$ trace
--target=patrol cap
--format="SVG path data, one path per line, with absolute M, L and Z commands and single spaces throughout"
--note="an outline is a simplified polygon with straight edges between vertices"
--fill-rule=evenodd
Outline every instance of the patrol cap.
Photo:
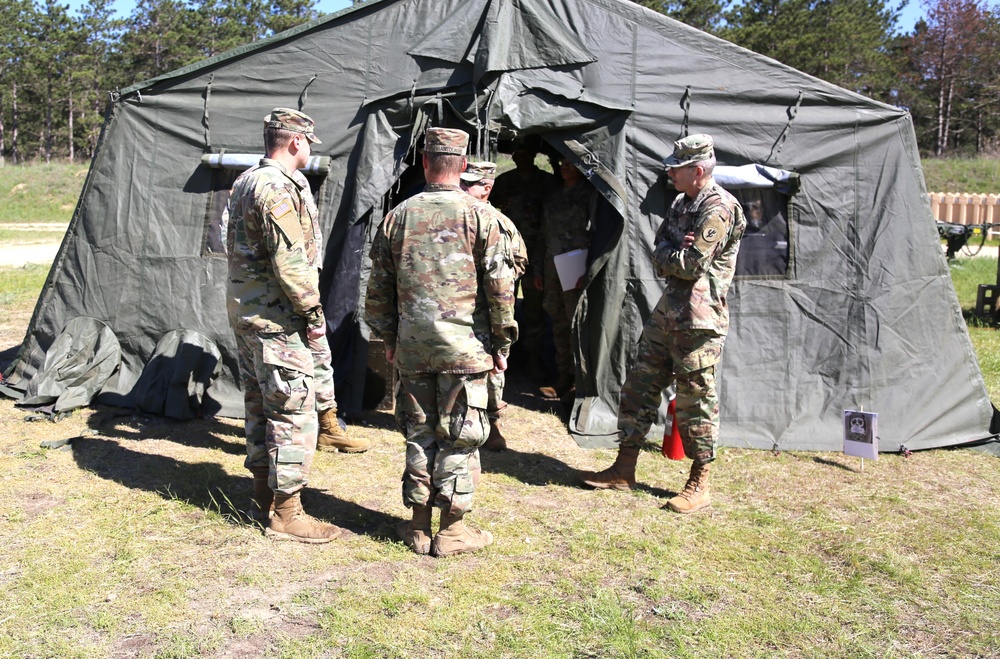
M 310 142 L 320 144 L 321 142 L 314 133 L 315 122 L 308 116 L 301 112 L 287 108 L 275 108 L 269 115 L 265 117 L 265 127 L 282 129 L 304 134 Z
M 468 133 L 459 129 L 437 128 L 431 128 L 426 131 L 424 150 L 425 153 L 435 153 L 455 155 L 465 155 L 469 139 Z
M 480 161 L 478 162 L 472 162 L 468 163 L 465 170 L 460 176 L 461 180 L 466 182 L 473 183 L 479 182 L 483 180 L 494 180 L 497 164 L 487 161 Z
M 674 142 L 674 150 L 671 156 L 667 157 L 663 162 L 665 169 L 681 167 L 711 159 L 714 155 L 714 143 L 712 137 L 706 134 L 694 134 Z

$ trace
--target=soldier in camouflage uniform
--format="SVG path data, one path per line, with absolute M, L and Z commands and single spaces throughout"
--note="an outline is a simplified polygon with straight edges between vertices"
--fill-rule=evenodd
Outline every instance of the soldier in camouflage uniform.
M 583 482 L 595 488 L 629 490 L 635 483 L 635 467 L 639 450 L 657 415 L 664 388 L 676 381 L 676 417 L 686 456 L 693 461 L 689 478 L 682 492 L 668 501 L 668 508 L 679 513 L 692 513 L 711 504 L 708 483 L 709 463 L 714 460 L 719 426 L 719 402 L 715 376 L 729 326 L 729 313 L 726 298 L 735 270 L 739 244 L 747 224 L 739 202 L 716 183 L 712 175 L 716 163 L 711 136 L 692 135 L 674 143 L 674 153 L 664 162 L 668 175 L 679 192 L 656 235 L 653 258 L 658 274 L 666 278 L 666 288 L 644 328 L 633 367 L 621 392 L 618 420 L 621 436 L 618 457 L 613 465 L 601 472 L 583 474 Z
M 466 165 L 467 132 L 432 127 L 425 136 L 423 168 L 427 184 L 423 192 L 399 204 L 386 216 L 375 236 L 371 252 L 372 266 L 366 301 L 366 322 L 386 345 L 386 357 L 400 372 L 396 393 L 396 420 L 406 439 L 406 462 L 402 489 L 404 505 L 412 509 L 412 519 L 398 528 L 402 540 L 416 553 L 443 556 L 481 549 L 493 542 L 493 534 L 465 525 L 462 518 L 470 510 L 480 471 L 478 448 L 487 440 L 487 372 L 504 372 L 510 347 L 518 332 L 513 317 L 514 262 L 509 250 L 510 239 L 493 208 L 460 190 L 460 176 Z M 431 514 L 434 506 L 441 508 L 440 531 L 431 538 Z
M 254 476 L 254 497 L 260 519 L 265 520 L 273 502 L 274 514 L 264 531 L 269 537 L 311 543 L 326 543 L 340 535 L 340 528 L 312 518 L 303 512 L 300 497 L 316 447 L 318 429 L 314 355 L 311 347 L 325 342 L 326 325 L 319 294 L 318 270 L 310 259 L 310 243 L 315 240 L 313 222 L 302 219 L 315 209 L 308 184 L 298 169 L 307 165 L 312 143 L 318 143 L 311 118 L 294 110 L 277 108 L 264 121 L 265 158 L 235 181 L 228 205 L 227 250 L 228 260 L 227 309 L 239 351 L 239 365 L 245 393 L 247 453 L 245 464 Z
M 529 142 L 520 142 L 511 154 L 516 168 L 496 177 L 490 197 L 491 203 L 513 221 L 520 233 L 527 248 L 527 260 L 533 264 L 544 264 L 545 243 L 541 233 L 541 223 L 544 200 L 561 186 L 560 178 L 535 166 L 537 151 Z M 547 378 L 542 350 L 545 327 L 545 315 L 542 289 L 534 286 L 534 277 L 530 275 L 519 280 L 522 298 L 523 322 L 519 323 L 519 342 L 523 347 L 531 377 L 542 384 Z
M 505 384 L 505 372 L 490 372 L 487 379 L 489 397 L 487 411 L 490 422 L 489 436 L 483 448 L 493 451 L 504 451 L 507 447 L 506 440 L 502 434 L 503 412 L 507 405 L 503 400 L 503 392 Z M 461 176 L 461 188 L 481 201 L 488 203 L 493 187 L 496 164 L 488 161 L 469 162 Z M 527 249 L 520 233 L 512 221 L 502 213 L 497 211 L 498 218 L 506 235 L 511 237 L 510 251 L 514 264 L 514 279 L 521 278 L 528 266 Z
M 564 184 L 545 199 L 542 226 L 545 245 L 545 262 L 535 267 L 535 285 L 543 290 L 543 307 L 551 318 L 559 379 L 555 388 L 543 386 L 542 393 L 549 398 L 572 398 L 575 393 L 576 352 L 572 334 L 572 324 L 582 291 L 579 287 L 563 290 L 554 261 L 556 255 L 576 250 L 589 248 L 591 219 L 595 211 L 598 192 L 585 179 L 579 169 L 567 158 L 562 159 L 559 170 Z

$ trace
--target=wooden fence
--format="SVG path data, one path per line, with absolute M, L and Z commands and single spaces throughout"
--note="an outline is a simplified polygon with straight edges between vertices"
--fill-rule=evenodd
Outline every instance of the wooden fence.
M 940 193 L 929 193 L 933 217 L 938 221 L 966 225 L 1000 224 L 1000 195 L 992 194 Z M 992 228 L 991 233 L 1000 232 L 1000 227 Z

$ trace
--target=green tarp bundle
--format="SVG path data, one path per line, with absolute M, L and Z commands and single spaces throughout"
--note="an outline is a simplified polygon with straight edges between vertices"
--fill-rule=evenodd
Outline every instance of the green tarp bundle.
M 135 405 L 135 385 L 161 338 L 172 330 L 192 330 L 219 348 L 221 364 L 205 392 L 216 413 L 241 415 L 234 341 L 227 323 L 224 296 L 226 269 L 217 222 L 236 171 L 203 164 L 204 155 L 260 154 L 262 118 L 274 106 L 298 107 L 316 119 L 325 169 L 311 175 L 327 240 L 322 281 L 343 409 L 360 407 L 367 349 L 363 303 L 368 241 L 377 221 L 398 196 L 422 134 L 431 125 L 461 126 L 472 134 L 476 155 L 492 156 L 498 140 L 536 135 L 578 164 L 604 199 L 595 219 L 590 261 L 574 330 L 579 342 L 578 397 L 569 426 L 582 445 L 605 443 L 614 433 L 617 399 L 642 326 L 663 289 L 650 264 L 651 240 L 672 195 L 659 164 L 677 137 L 702 131 L 714 136 L 721 165 L 770 167 L 795 173 L 798 186 L 779 203 L 784 234 L 764 247 L 781 255 L 779 269 L 740 275 L 731 291 L 732 327 L 722 368 L 723 444 L 763 448 L 839 450 L 844 408 L 878 412 L 881 450 L 917 449 L 966 443 L 990 436 L 993 413 L 931 219 L 909 114 L 831 85 L 623 0 L 382 0 L 367 3 L 115 93 L 84 192 L 9 377 L 15 386 L 35 377 L 57 333 L 75 316 L 95 317 L 112 329 L 122 348 L 121 367 L 99 396 L 102 401 Z M 769 239 L 766 221 L 756 238 Z

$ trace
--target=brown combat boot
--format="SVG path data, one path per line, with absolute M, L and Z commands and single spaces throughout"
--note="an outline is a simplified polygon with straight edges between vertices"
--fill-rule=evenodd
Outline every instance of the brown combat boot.
M 341 533 L 341 529 L 333 524 L 322 522 L 310 516 L 303 511 L 300 499 L 300 491 L 292 495 L 275 493 L 274 512 L 269 525 L 265 530 L 265 536 L 278 540 L 290 540 L 312 544 L 320 544 L 329 542 L 337 538 Z
M 437 557 L 443 557 L 480 550 L 492 544 L 494 540 L 492 533 L 465 525 L 463 521 L 464 514 L 450 515 L 442 510 L 440 531 L 433 538 L 431 549 L 432 554 Z
M 685 514 L 693 513 L 706 507 L 711 504 L 708 480 L 709 465 L 693 463 L 689 478 L 682 492 L 668 501 L 667 506 L 674 512 Z
M 502 417 L 498 414 L 497 418 L 490 420 L 490 431 L 489 436 L 483 446 L 483 448 L 490 451 L 499 452 L 507 449 L 507 444 L 504 436 L 502 435 L 501 428 L 503 424 Z
M 583 483 L 596 489 L 614 489 L 624 491 L 631 490 L 635 485 L 635 469 L 640 450 L 638 448 L 620 447 L 615 462 L 608 468 L 599 472 L 582 472 L 581 477 Z
M 366 452 L 371 446 L 370 440 L 350 437 L 340 424 L 337 417 L 337 408 L 333 407 L 319 412 L 319 419 L 320 431 L 317 442 L 317 448 L 322 451 L 354 453 Z
M 267 526 L 273 511 L 274 493 L 268 483 L 268 473 L 266 472 L 253 472 L 253 493 L 249 510 L 246 513 L 251 520 L 263 526 Z
M 422 555 L 430 554 L 431 544 L 431 521 L 433 508 L 430 504 L 425 506 L 412 506 L 412 520 L 400 523 L 397 527 L 397 533 L 406 546 L 416 553 Z
M 575 396 L 575 375 L 561 375 L 555 386 L 549 386 L 541 387 L 539 391 L 542 397 L 548 400 L 561 400 L 568 397 L 571 399 Z

